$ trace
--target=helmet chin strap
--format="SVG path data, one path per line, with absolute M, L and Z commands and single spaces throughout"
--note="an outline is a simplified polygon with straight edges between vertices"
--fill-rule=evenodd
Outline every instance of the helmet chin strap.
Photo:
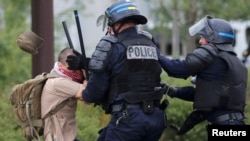
M 111 27 L 114 32 L 114 35 L 117 36 L 121 28 L 125 23 L 121 23 L 117 29 L 115 29 L 114 25 Z

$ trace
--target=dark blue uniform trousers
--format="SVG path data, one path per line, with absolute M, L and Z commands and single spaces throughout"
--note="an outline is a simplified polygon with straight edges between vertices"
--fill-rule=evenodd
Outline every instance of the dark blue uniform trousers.
M 153 113 L 149 114 L 145 114 L 141 108 L 136 108 L 138 109 L 128 109 L 115 113 L 113 113 L 110 121 L 108 125 L 100 131 L 100 135 L 97 141 L 158 141 L 160 138 L 163 132 L 166 127 L 166 116 L 165 111 L 155 107 Z

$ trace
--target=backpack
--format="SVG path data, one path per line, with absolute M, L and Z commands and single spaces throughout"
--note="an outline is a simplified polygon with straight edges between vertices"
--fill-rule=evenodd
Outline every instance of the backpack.
M 43 135 L 44 119 L 54 114 L 65 105 L 71 99 L 68 99 L 64 101 L 60 104 L 53 110 L 48 113 L 42 120 L 41 115 L 41 96 L 43 88 L 43 87 L 48 79 L 54 78 L 58 77 L 58 76 L 48 73 L 44 73 L 40 74 L 33 78 L 25 81 L 23 83 L 14 85 L 10 96 L 10 100 L 12 107 L 13 107 L 12 112 L 14 115 L 17 122 L 18 126 L 22 128 L 24 136 L 26 140 L 26 141 L 39 140 L 40 140 L 40 136 L 42 136 Z

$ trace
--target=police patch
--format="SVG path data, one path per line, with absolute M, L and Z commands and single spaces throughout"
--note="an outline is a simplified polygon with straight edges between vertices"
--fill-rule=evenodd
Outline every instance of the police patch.
M 148 46 L 138 45 L 134 45 L 132 46 L 128 46 L 127 51 L 127 59 L 151 59 L 158 60 L 157 51 L 156 53 L 156 48 L 154 47 Z

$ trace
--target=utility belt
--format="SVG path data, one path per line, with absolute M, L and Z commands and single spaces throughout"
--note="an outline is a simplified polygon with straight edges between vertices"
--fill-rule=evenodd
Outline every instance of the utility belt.
M 245 119 L 246 118 L 244 114 L 242 113 L 231 113 L 227 114 L 224 114 L 219 116 L 215 118 L 210 122 L 208 123 L 212 125 L 212 124 L 216 124 L 224 121 L 228 121 L 229 119 L 229 121 L 238 120 L 240 121 Z
M 146 102 L 135 103 L 133 104 L 129 103 L 125 103 L 113 104 L 111 108 L 111 112 L 113 113 L 120 112 L 127 109 L 141 109 L 145 112 L 143 113 L 149 114 L 153 112 L 155 108 L 159 108 L 160 104 L 159 102 L 150 101 L 146 101 Z

